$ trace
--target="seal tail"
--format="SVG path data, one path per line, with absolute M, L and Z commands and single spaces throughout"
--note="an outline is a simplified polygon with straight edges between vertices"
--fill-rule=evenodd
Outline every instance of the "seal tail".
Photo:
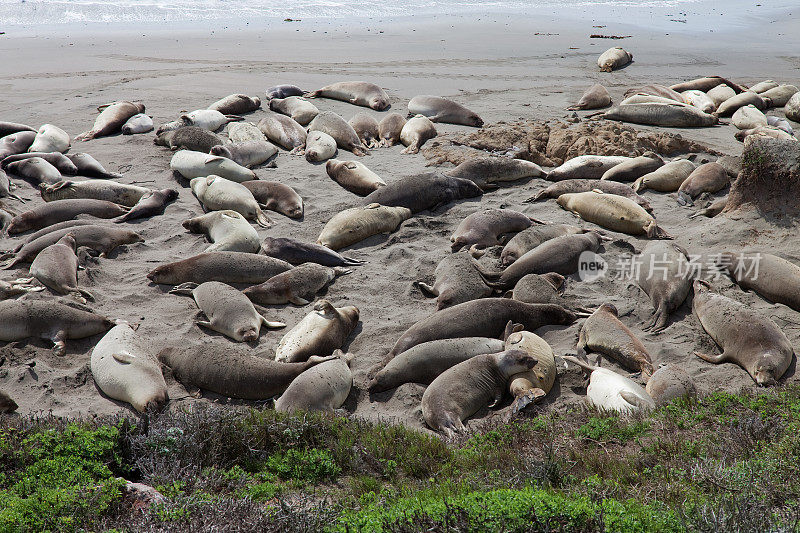
M 225 117 L 230 121 L 244 121 L 245 119 L 246 118 L 238 115 L 226 114 Z
M 546 199 L 547 197 L 546 189 L 542 189 L 537 193 L 533 196 L 525 200 L 524 199 L 524 203 L 531 203 L 539 201 L 539 200 Z
M 428 298 L 435 298 L 439 296 L 439 292 L 433 287 L 427 284 L 420 281 L 416 281 L 411 284 L 416 288 L 419 289 L 424 296 Z
M 199 284 L 191 282 L 187 282 L 176 286 L 168 292 L 171 294 L 181 295 L 192 296 L 192 292 Z
M 357 266 L 362 265 L 366 263 L 366 261 L 358 260 L 353 258 L 342 256 L 344 266 Z
M 22 262 L 18 260 L 18 259 L 14 253 L 7 253 L 0 255 L 0 260 L 3 260 L 0 263 L 0 269 L 6 270 L 10 269 L 14 267 L 18 264 Z
M 316 91 L 307 92 L 303 93 L 303 97 L 306 98 L 314 98 L 318 97 L 320 92 L 318 90 Z
M 600 367 L 593 366 L 586 362 L 582 361 L 576 357 L 568 355 L 562 356 L 563 360 L 570 362 L 578 366 L 583 370 L 588 372 L 592 372 Z
M 260 208 L 256 216 L 256 220 L 258 225 L 265 228 L 268 228 L 272 226 L 272 220 L 268 217 L 266 215 Z
M 94 130 L 90 130 L 82 133 L 75 137 L 74 140 L 79 142 L 83 142 L 91 140 L 96 138 L 98 132 Z
M 352 269 L 348 269 L 343 267 L 333 267 L 334 271 L 337 276 L 346 275 L 352 273 L 353 271 Z
M 83 299 L 90 301 L 95 301 L 95 299 L 94 295 L 90 292 L 86 290 L 82 289 L 78 289 L 78 292 L 75 294 L 79 294 Z

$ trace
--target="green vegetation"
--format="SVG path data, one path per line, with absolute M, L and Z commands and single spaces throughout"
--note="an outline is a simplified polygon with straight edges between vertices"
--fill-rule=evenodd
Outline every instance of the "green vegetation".
M 162 531 L 214 529 L 220 531 L 632 531 L 800 531 L 800 386 L 787 387 L 738 395 L 720 393 L 663 407 L 647 418 L 627 418 L 585 410 L 566 413 L 533 412 L 450 443 L 406 428 L 317 415 L 290 417 L 267 410 L 210 407 L 153 416 L 148 420 L 109 420 L 67 423 L 53 419 L 0 418 L 0 531 Z M 167 500 L 140 510 L 123 493 L 123 478 L 154 486 Z

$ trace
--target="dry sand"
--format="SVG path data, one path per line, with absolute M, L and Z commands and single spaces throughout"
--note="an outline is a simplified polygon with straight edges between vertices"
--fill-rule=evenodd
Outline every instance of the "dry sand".
M 142 100 L 157 124 L 178 118 L 179 112 L 203 108 L 224 95 L 239 92 L 262 96 L 268 86 L 290 82 L 310 90 L 335 81 L 361 79 L 378 83 L 390 93 L 393 111 L 405 113 L 407 100 L 417 94 L 437 94 L 454 98 L 479 113 L 487 123 L 520 119 L 553 120 L 570 115 L 565 110 L 594 82 L 604 83 L 617 103 L 627 87 L 652 83 L 670 83 L 716 73 L 747 84 L 767 78 L 798 85 L 800 62 L 797 33 L 786 35 L 791 21 L 759 25 L 728 33 L 666 34 L 618 25 L 603 28 L 602 33 L 634 35 L 622 41 L 590 39 L 591 23 L 524 23 L 491 19 L 376 23 L 346 31 L 335 23 L 291 23 L 266 30 L 170 30 L 40 36 L 7 34 L 1 37 L 0 119 L 37 125 L 54 122 L 74 135 L 91 128 L 98 105 L 117 100 Z M 325 296 L 336 305 L 353 304 L 361 309 L 361 322 L 346 347 L 354 354 L 355 387 L 345 406 L 354 416 L 423 427 L 419 405 L 424 387 L 412 384 L 370 398 L 364 390 L 367 370 L 380 360 L 406 328 L 435 311 L 436 305 L 411 286 L 416 279 L 430 279 L 439 260 L 450 253 L 449 236 L 462 219 L 478 209 L 502 206 L 557 223 L 578 221 L 551 201 L 534 204 L 522 203 L 547 182 L 535 180 L 483 195 L 483 199 L 456 203 L 436 212 L 416 215 L 392 235 L 373 237 L 345 251 L 368 263 L 334 282 Z M 168 345 L 211 343 L 224 355 L 236 349 L 271 357 L 282 331 L 265 331 L 254 351 L 194 326 L 196 308 L 191 299 L 167 294 L 169 287 L 150 284 L 144 275 L 156 265 L 189 257 L 208 247 L 203 237 L 185 232 L 180 222 L 203 211 L 189 188 L 176 181 L 167 167 L 172 152 L 152 144 L 152 134 L 103 138 L 73 145 L 72 150 L 89 152 L 110 170 L 123 172 L 122 182 L 181 189 L 179 198 L 162 216 L 130 224 L 146 239 L 86 266 L 79 276 L 79 285 L 97 296 L 92 308 L 103 314 L 141 324 L 139 331 L 157 350 Z M 69 342 L 66 357 L 54 357 L 49 342 L 34 340 L 0 346 L 0 387 L 18 401 L 20 414 L 103 415 L 132 409 L 101 395 L 88 370 L 89 355 L 99 337 Z M 694 376 L 703 391 L 735 391 L 756 386 L 746 372 L 732 364 L 710 365 L 693 356 L 693 350 L 718 352 L 684 303 L 670 328 L 656 335 L 640 331 L 651 310 L 649 300 L 637 287 L 610 278 L 590 283 L 569 279 L 566 292 L 585 307 L 613 301 L 624 322 L 639 335 L 656 362 L 678 362 Z M 677 206 L 674 195 L 647 192 L 659 223 L 692 253 L 749 247 L 800 260 L 796 225 L 772 226 L 762 220 L 686 219 L 691 210 Z M 298 222 L 273 213 L 274 227 L 257 230 L 261 236 L 289 236 L 313 242 L 330 216 L 360 201 L 328 178 L 323 167 L 284 152 L 278 156 L 276 169 L 256 169 L 259 177 L 292 185 L 305 199 L 305 218 Z M 388 182 L 425 169 L 423 155 L 402 155 L 400 146 L 375 150 L 360 160 Z M 800 348 L 800 316 L 783 305 L 772 305 L 724 280 L 714 283 L 718 289 L 773 318 Z M 672 130 L 728 154 L 741 154 L 731 126 L 692 130 Z M 581 401 L 578 373 L 569 371 L 548 397 L 544 408 L 559 408 Z M 597 71 L 596 58 L 606 48 L 620 44 L 633 52 L 635 63 L 609 75 Z M 573 352 L 581 321 L 567 328 L 544 328 L 539 331 L 559 355 Z M 228 401 L 208 393 L 196 400 L 168 375 L 171 408 L 183 408 L 195 402 Z M 311 308 L 291 306 L 271 309 L 268 316 L 294 326 Z M 320 98 L 314 102 L 321 110 L 333 110 L 347 119 L 366 109 Z M 32 186 L 20 181 L 17 193 L 34 206 L 42 201 Z M 611 263 L 627 249 L 619 244 L 608 244 L 603 255 Z M 463 126 L 437 125 L 439 133 L 473 131 Z M 615 233 L 640 251 L 647 241 Z M 28 274 L 25 268 L 5 272 L 4 280 Z M 0 249 L 12 248 L 17 239 L 2 239 Z M 787 379 L 797 382 L 793 363 Z M 354 159 L 351 153 L 339 151 L 339 158 Z M 247 117 L 257 123 L 262 110 Z

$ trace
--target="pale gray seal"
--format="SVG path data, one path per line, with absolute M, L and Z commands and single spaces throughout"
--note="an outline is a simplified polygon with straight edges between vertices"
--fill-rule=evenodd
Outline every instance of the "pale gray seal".
M 188 126 L 198 126 L 212 131 L 216 131 L 230 122 L 244 120 L 243 117 L 235 115 L 226 115 L 219 112 L 220 111 L 206 109 L 193 111 L 189 113 L 181 115 L 181 120 Z
M 601 411 L 614 411 L 626 415 L 634 413 L 650 411 L 655 408 L 655 403 L 645 389 L 632 380 L 609 369 L 593 366 L 572 356 L 564 356 L 563 359 L 577 365 L 589 374 L 589 384 L 586 391 L 588 403 Z
M 587 110 L 604 108 L 609 106 L 612 102 L 611 96 L 603 85 L 599 84 L 595 84 L 584 92 L 580 100 L 574 105 L 567 108 L 567 110 Z
M 263 227 L 270 227 L 272 222 L 263 212 L 261 207 L 248 188 L 239 183 L 214 175 L 192 179 L 190 185 L 195 195 L 206 210 L 234 210 L 249 220 L 253 220 Z
M 261 180 L 242 181 L 242 183 L 252 194 L 255 199 L 263 208 L 283 214 L 289 218 L 298 219 L 302 218 L 304 214 L 304 206 L 302 197 L 291 187 L 280 182 Z
M 319 113 L 309 124 L 308 131 L 321 131 L 329 135 L 336 140 L 337 146 L 342 149 L 349 151 L 358 156 L 362 156 L 368 154 L 368 150 L 362 143 L 358 135 L 351 125 L 346 122 L 343 118 L 335 113 L 328 111 Z
M 561 165 L 552 170 L 547 174 L 546 179 L 554 182 L 570 179 L 600 179 L 604 174 L 608 170 L 615 166 L 632 159 L 632 158 L 624 156 L 612 156 L 585 155 L 572 158 L 566 161 Z
M 0 161 L 0 168 L 6 169 L 8 165 L 16 161 L 37 157 L 45 160 L 56 168 L 63 175 L 76 175 L 78 172 L 78 168 L 66 155 L 59 152 L 27 152 L 6 157 Z
M 39 185 L 41 197 L 48 202 L 66 199 L 90 199 L 103 200 L 129 207 L 136 205 L 143 195 L 151 191 L 147 188 L 126 184 L 111 180 L 97 179 L 82 181 L 63 180 L 50 185 L 43 183 Z
M 483 126 L 484 122 L 476 113 L 453 101 L 442 97 L 427 95 L 420 95 L 412 98 L 408 104 L 409 118 L 418 115 L 422 115 L 430 119 L 431 122 L 437 122 L 459 124 L 468 126 L 479 127 Z
M 41 184 L 48 185 L 52 185 L 58 183 L 63 180 L 63 177 L 57 168 L 44 159 L 39 157 L 32 157 L 10 163 L 6 168 L 8 172 L 22 178 L 27 181 L 36 186 Z
M 129 118 L 123 125 L 120 132 L 124 135 L 129 135 L 151 132 L 154 128 L 153 118 L 144 113 L 139 113 Z
M 170 160 L 170 169 L 179 174 L 185 179 L 190 180 L 212 176 L 217 176 L 236 183 L 257 179 L 256 174 L 251 170 L 242 166 L 227 158 L 202 152 L 189 150 L 178 150 Z
M 224 157 L 232 160 L 238 164 L 246 168 L 251 168 L 271 160 L 278 152 L 278 148 L 268 141 L 250 141 L 242 143 L 228 143 L 211 147 L 209 151 L 210 154 Z M 268 166 L 276 166 L 273 162 Z
M 290 116 L 294 120 L 302 126 L 306 126 L 319 112 L 318 108 L 307 100 L 298 96 L 291 96 L 284 99 L 274 98 L 269 101 L 269 108 L 274 111 Z
M 307 161 L 312 162 L 320 162 L 334 157 L 337 151 L 337 144 L 335 139 L 326 133 L 321 131 L 312 131 L 308 133 L 306 142 L 305 155 Z
M 64 152 L 68 150 L 70 146 L 70 137 L 63 129 L 51 124 L 45 124 L 39 129 L 33 142 L 27 151 L 32 152 Z
M 386 185 L 386 183 L 376 174 L 363 164 L 357 161 L 343 161 L 335 159 L 329 159 L 326 164 L 326 171 L 329 177 L 349 192 L 361 196 L 365 196 Z
M 335 350 L 333 358 L 316 365 L 297 376 L 282 395 L 275 402 L 275 411 L 287 413 L 296 411 L 321 412 L 332 412 L 341 407 L 349 395 L 353 381 L 353 376 L 349 366 L 354 354 L 346 354 L 339 350 Z
M 647 152 L 643 155 L 621 163 L 609 169 L 602 175 L 601 180 L 608 180 L 622 182 L 632 182 L 641 177 L 656 170 L 664 165 L 664 161 L 656 154 L 652 152 Z
M 601 54 L 597 61 L 598 66 L 602 72 L 610 72 L 616 69 L 618 69 L 630 63 L 633 59 L 633 55 L 625 50 L 621 47 L 612 47 Z
M 209 252 L 216 251 L 230 251 L 256 253 L 260 247 L 260 241 L 258 233 L 242 215 L 235 211 L 227 210 L 211 211 L 203 215 L 186 220 L 181 224 L 184 228 L 193 233 L 204 233 L 212 243 L 205 251 Z
M 359 319 L 359 309 L 354 306 L 347 306 L 336 308 L 329 300 L 319 300 L 314 305 L 312 311 L 301 320 L 298 324 L 285 334 L 276 348 L 275 360 L 282 362 L 297 362 L 306 360 L 313 355 L 325 356 L 332 354 L 334 350 L 341 348 L 358 323 Z
M 116 179 L 122 177 L 121 174 L 107 171 L 95 158 L 88 154 L 87 153 L 76 153 L 67 154 L 67 156 L 73 163 L 76 166 L 78 175 L 82 176 L 105 179 Z
M 371 108 L 377 111 L 382 111 L 386 109 L 390 106 L 389 97 L 383 89 L 372 83 L 360 81 L 354 81 L 350 82 L 340 82 L 329 85 L 312 92 L 303 95 L 308 98 L 324 97 L 348 102 L 352 104 Z
M 716 115 L 706 113 L 695 107 L 677 103 L 673 104 L 647 103 L 621 105 L 603 113 L 602 118 L 637 124 L 682 128 L 695 127 L 708 127 L 716 124 L 720 121 Z
M 36 136 L 36 132 L 26 131 L 15 133 L 0 138 L 0 159 L 3 159 L 8 156 L 26 152 L 31 145 Z
M 140 102 L 119 101 L 103 106 L 98 107 L 100 113 L 96 118 L 92 129 L 77 136 L 75 141 L 87 141 L 98 137 L 111 135 L 119 131 L 128 120 L 135 115 L 145 112 L 145 106 Z

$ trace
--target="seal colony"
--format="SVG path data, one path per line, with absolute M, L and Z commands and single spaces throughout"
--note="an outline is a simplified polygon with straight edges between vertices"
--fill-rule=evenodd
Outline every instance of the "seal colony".
M 124 143 L 154 129 L 143 104 L 126 95 L 85 120 L 84 133 L 74 138 L 58 125 L 26 126 L 24 116 L 6 116 L 0 150 L 9 188 L 27 200 L 3 199 L 12 210 L 3 260 L 9 286 L 35 287 L 0 302 L 0 341 L 27 342 L 71 358 L 91 343 L 91 371 L 100 393 L 139 412 L 167 408 L 181 400 L 180 386 L 244 400 L 274 399 L 277 411 L 340 410 L 360 390 L 377 413 L 401 403 L 432 430 L 451 436 L 501 412 L 514 414 L 534 404 L 557 403 L 567 387 L 556 386 L 577 367 L 589 373 L 586 401 L 600 409 L 634 412 L 696 392 L 694 371 L 667 365 L 662 345 L 679 323 L 695 332 L 696 347 L 682 355 L 695 364 L 734 363 L 759 386 L 780 383 L 795 353 L 779 319 L 746 309 L 747 298 L 763 298 L 797 311 L 796 293 L 780 289 L 800 285 L 800 269 L 791 257 L 770 256 L 764 265 L 779 281 L 743 274 L 737 263 L 753 258 L 728 245 L 726 267 L 736 284 L 730 290 L 668 270 L 669 277 L 658 283 L 641 271 L 626 293 L 610 283 L 582 279 L 580 272 L 584 253 L 615 261 L 627 253 L 649 263 L 663 256 L 676 263 L 698 252 L 682 242 L 683 229 L 666 211 L 685 212 L 686 224 L 710 223 L 711 219 L 690 219 L 689 205 L 727 193 L 732 172 L 713 155 L 658 151 L 570 154 L 560 165 L 515 158 L 516 142 L 505 140 L 505 151 L 485 149 L 454 165 L 419 173 L 420 153 L 438 142 L 448 123 L 470 133 L 492 122 L 491 113 L 473 111 L 471 97 L 420 94 L 405 101 L 374 82 L 330 80 L 318 91 L 278 84 L 257 97 L 238 93 L 210 97 L 207 108 L 156 118 L 156 144 L 146 148 L 172 182 L 133 180 L 136 168 L 117 174 L 87 154 L 77 157 L 71 149 L 92 150 L 94 142 Z M 764 137 L 773 127 L 792 138 L 792 123 L 770 119 L 779 103 L 791 111 L 796 87 L 790 83 L 747 86 L 711 76 L 667 86 L 651 83 L 621 91 L 614 70 L 636 71 L 632 53 L 615 47 L 597 61 L 599 83 L 587 82 L 586 93 L 569 95 L 576 109 L 599 123 L 614 120 L 665 127 L 729 128 Z M 169 308 L 168 343 L 135 330 L 139 321 L 156 330 L 146 307 L 113 313 L 115 302 L 104 289 L 115 285 L 105 268 L 120 262 L 155 306 Z M 282 165 L 302 165 L 317 181 L 300 185 Z M 381 270 L 399 257 L 421 265 L 414 271 Z M 387 150 L 411 162 L 388 167 L 375 155 Z M 363 300 L 359 286 L 379 293 L 380 307 Z M 410 321 L 401 306 L 413 306 L 429 315 Z M 134 269 L 134 259 L 147 252 L 154 264 Z M 406 285 L 406 294 L 391 294 L 397 276 Z M 33 401 L 17 394 L 13 401 L 30 410 Z M 325 195 L 332 191 L 345 202 L 327 202 Z M 177 229 L 168 224 L 165 214 L 180 218 Z M 618 106 L 592 118 L 592 110 L 611 106 Z

